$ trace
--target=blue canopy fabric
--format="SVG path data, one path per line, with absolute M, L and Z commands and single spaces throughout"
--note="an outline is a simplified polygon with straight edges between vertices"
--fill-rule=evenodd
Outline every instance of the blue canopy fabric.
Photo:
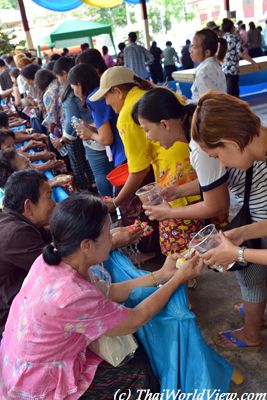
M 224 358 L 207 345 L 200 332 L 195 320 L 195 315 L 189 309 L 184 285 L 181 285 L 173 295 L 166 306 L 153 318 L 137 332 L 137 336 L 144 348 L 154 372 L 160 381 L 161 387 L 162 399 L 166 400 L 166 393 L 179 390 L 183 393 L 192 393 L 196 390 L 204 393 L 202 400 L 208 400 L 208 390 L 218 390 L 227 394 L 234 369 Z M 139 277 L 149 272 L 137 269 L 126 256 L 122 255 L 121 251 L 116 250 L 111 253 L 109 259 L 103 264 L 111 275 L 112 281 L 119 282 Z M 158 288 L 152 287 L 135 288 L 126 303 L 127 307 L 133 308 Z
M 62 0 L 58 1 L 52 0 L 31 0 L 35 3 L 40 6 L 50 10 L 55 11 L 62 12 L 71 10 L 80 7 L 83 3 L 79 0 Z
M 62 0 L 58 1 L 52 0 L 31 0 L 35 3 L 40 6 L 50 10 L 55 11 L 62 12 L 71 10 L 80 7 L 83 3 L 82 1 L 78 0 Z M 132 4 L 139 4 L 141 0 L 123 0 L 127 3 Z M 145 1 L 148 2 L 148 0 Z

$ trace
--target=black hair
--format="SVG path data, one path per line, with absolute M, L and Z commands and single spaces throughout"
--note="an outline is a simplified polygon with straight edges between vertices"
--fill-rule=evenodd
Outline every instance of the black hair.
M 89 44 L 87 43 L 83 43 L 80 45 L 81 51 L 84 51 L 90 48 Z
M 24 53 L 26 57 L 31 58 L 32 58 L 32 56 L 31 52 L 26 51 L 25 53 Z
M 7 56 L 6 59 L 6 63 L 8 64 L 10 64 L 15 61 L 14 60 L 13 56 Z
M 240 29 L 246 30 L 246 25 L 245 24 L 241 24 L 240 27 Z
M 137 39 L 137 35 L 136 32 L 130 32 L 128 35 L 129 40 L 134 43 L 134 41 L 135 43 Z
M 61 56 L 63 56 L 63 57 L 67 55 L 69 53 L 69 49 L 65 47 L 64 49 L 63 47 L 63 53 L 62 51 Z
M 73 58 L 67 57 L 62 57 L 56 61 L 53 68 L 53 71 L 55 75 L 63 75 L 63 72 L 69 72 L 70 69 L 74 66 L 74 62 Z
M 161 88 L 157 87 L 159 88 L 154 88 L 145 93 L 139 101 L 134 105 L 132 112 L 132 117 L 135 123 L 140 124 L 138 118 L 139 116 L 151 122 L 156 123 L 160 123 L 161 120 L 166 119 L 176 119 L 183 120 L 184 133 L 189 143 L 190 140 L 191 119 L 195 110 L 196 106 L 192 104 L 186 105 L 181 104 L 176 96 L 173 92 L 166 88 Z
M 157 42 L 156 41 L 152 41 L 151 47 L 157 47 Z
M 8 115 L 4 112 L 0 112 L 0 128 L 7 128 L 9 124 L 9 120 Z
M 248 23 L 250 24 L 249 25 L 250 29 L 254 30 L 255 28 L 256 30 L 256 26 L 254 22 L 252 21 Z
M 201 36 L 202 40 L 202 43 L 201 43 L 203 51 L 208 50 L 210 50 L 211 56 L 215 55 L 218 49 L 218 44 L 220 44 L 219 49 L 217 56 L 218 61 L 223 61 L 227 51 L 227 41 L 223 38 L 219 38 L 215 32 L 213 30 L 205 28 L 199 31 L 197 31 L 195 35 Z
M 221 30 L 225 33 L 231 33 L 232 29 L 234 28 L 234 24 L 232 20 L 227 18 L 224 18 L 222 23 Z
M 186 45 L 190 45 L 191 43 L 192 42 L 188 39 L 186 39 L 186 43 L 185 41 Z
M 13 131 L 9 130 L 0 130 L 0 151 L 1 149 L 1 144 L 5 142 L 6 138 L 10 137 L 15 140 L 15 135 Z
M 45 69 L 49 71 L 53 72 L 54 64 L 55 66 L 56 61 L 54 60 L 55 61 L 50 61 L 46 64 Z
M 1 58 L 0 59 L 0 67 L 6 67 L 6 65 L 5 61 Z
M 108 209 L 102 200 L 98 197 L 86 194 L 74 194 L 65 200 L 58 204 L 57 204 L 52 213 L 49 226 L 52 237 L 53 243 L 47 246 L 43 249 L 43 257 L 46 263 L 50 265 L 57 265 L 61 262 L 62 258 L 69 256 L 78 249 L 82 241 L 87 239 L 96 241 L 102 232 L 105 221 L 108 214 Z
M 167 41 L 166 44 L 166 46 L 172 46 L 172 42 L 171 41 Z
M 40 195 L 40 187 L 43 183 L 47 181 L 46 176 L 42 173 L 34 169 L 27 169 L 14 172 L 9 178 L 5 186 L 5 193 L 3 203 L 4 206 L 8 208 L 21 214 L 23 213 L 25 200 L 29 199 L 35 204 L 39 201 Z
M 126 46 L 127 45 L 123 42 L 120 42 L 118 45 L 119 50 L 122 51 L 123 51 Z
M 16 166 L 15 168 L 14 160 L 17 154 L 16 150 L 13 148 L 8 148 L 10 149 L 1 150 L 0 153 L 0 187 L 4 187 L 8 179 L 15 170 L 16 172 Z
M 29 80 L 34 81 L 35 75 L 40 69 L 41 67 L 37 64 L 30 64 L 26 66 L 21 70 L 21 75 L 25 78 Z
M 257 28 L 256 29 L 261 32 L 262 32 L 263 28 L 261 26 L 257 26 Z
M 51 55 L 49 59 L 51 61 L 56 61 L 62 56 L 60 54 L 56 53 L 55 53 Z
M 20 70 L 17 68 L 13 68 L 9 71 L 10 77 L 18 78 L 18 77 L 20 74 Z
M 44 92 L 52 81 L 56 79 L 56 76 L 50 71 L 46 69 L 40 69 L 36 74 L 34 80 L 34 82 L 38 90 L 39 90 L 42 92 Z
M 102 51 L 103 55 L 107 55 L 108 53 L 108 47 L 107 46 L 103 46 L 102 49 Z
M 96 49 L 88 49 L 81 53 L 76 59 L 76 64 L 81 64 L 81 63 L 90 65 L 94 67 L 99 73 L 100 75 L 104 73 L 106 71 L 107 67 L 100 52 Z
M 82 93 L 85 97 L 86 96 L 91 92 L 98 87 L 100 83 L 100 79 L 98 74 L 96 70 L 93 66 L 86 64 L 81 63 L 75 66 L 70 70 L 68 76 L 68 80 L 69 84 L 76 85 L 80 84 L 82 88 Z

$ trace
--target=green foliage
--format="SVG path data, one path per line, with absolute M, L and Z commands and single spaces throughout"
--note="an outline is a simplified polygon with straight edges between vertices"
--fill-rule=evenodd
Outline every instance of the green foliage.
M 196 15 L 193 13 L 186 13 L 186 0 L 154 0 L 149 4 L 148 11 L 148 17 L 154 34 L 158 33 L 162 30 L 162 26 L 164 27 L 166 34 L 172 27 L 173 22 L 177 23 L 184 19 L 189 20 L 193 19 Z
M 17 0 L 0 0 L 0 9 L 16 9 L 18 8 L 18 4 Z
M 0 27 L 0 55 L 12 53 L 15 49 L 17 47 L 24 49 L 25 47 L 26 42 L 24 41 L 19 41 L 21 42 L 15 44 L 14 41 L 17 37 L 13 32 L 7 33 Z M 12 40 L 12 44 L 11 42 Z

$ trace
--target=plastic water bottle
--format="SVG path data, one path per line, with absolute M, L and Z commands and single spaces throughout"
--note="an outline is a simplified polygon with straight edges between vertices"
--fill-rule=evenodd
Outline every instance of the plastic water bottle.
M 68 154 L 67 148 L 66 150 L 66 146 L 63 145 L 60 149 L 57 149 L 57 150 L 63 158 L 64 157 Z M 49 136 L 50 138 L 52 143 L 58 140 L 58 136 L 57 138 L 54 134 L 50 133 Z
M 79 118 L 75 116 L 72 116 L 71 119 L 71 124 L 74 129 L 78 129 L 82 127 L 82 119 Z

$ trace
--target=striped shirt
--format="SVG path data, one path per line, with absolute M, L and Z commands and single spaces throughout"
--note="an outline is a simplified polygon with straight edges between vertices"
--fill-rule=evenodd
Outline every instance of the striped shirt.
M 249 200 L 251 218 L 256 222 L 263 219 L 267 219 L 267 167 L 266 162 L 258 161 L 253 163 L 253 172 L 252 185 L 250 195 L 250 202 Z M 229 189 L 232 193 L 239 204 L 242 206 L 244 200 L 245 186 L 245 181 L 246 173 L 247 172 L 232 168 L 229 168 L 228 171 L 229 175 L 228 180 Z

